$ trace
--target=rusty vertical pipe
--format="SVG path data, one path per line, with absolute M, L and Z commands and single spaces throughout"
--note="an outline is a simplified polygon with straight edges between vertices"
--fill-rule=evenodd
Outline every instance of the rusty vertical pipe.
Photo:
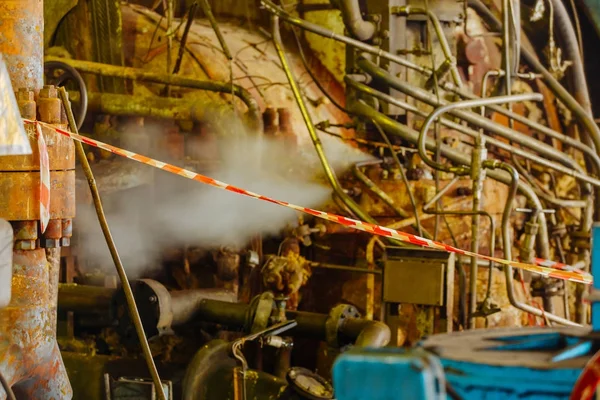
M 44 23 L 43 0 L 0 0 L 0 24 L 1 28 L 0 39 L 0 51 L 3 55 L 14 88 L 29 88 L 37 92 L 43 86 L 43 29 Z

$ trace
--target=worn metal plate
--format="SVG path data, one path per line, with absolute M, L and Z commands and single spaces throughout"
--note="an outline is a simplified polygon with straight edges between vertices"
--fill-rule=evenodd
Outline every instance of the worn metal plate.
M 454 255 L 444 252 L 433 250 L 413 250 L 390 248 L 386 250 L 386 258 L 384 268 L 383 301 L 391 303 L 403 303 L 440 306 L 446 304 L 445 281 L 446 273 L 450 267 L 453 271 Z

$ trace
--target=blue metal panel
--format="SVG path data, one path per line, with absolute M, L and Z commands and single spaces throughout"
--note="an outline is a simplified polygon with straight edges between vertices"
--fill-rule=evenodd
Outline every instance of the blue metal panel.
M 459 361 L 443 359 L 442 363 L 446 372 L 446 378 L 456 392 L 464 399 L 507 400 L 513 399 L 526 400 L 549 400 L 568 399 L 572 389 L 581 371 L 581 368 L 569 369 L 554 369 L 538 370 L 530 368 L 514 367 L 502 367 Z
M 368 349 L 352 349 L 337 358 L 333 368 L 333 383 L 337 400 L 429 400 L 446 399 L 442 367 L 438 360 L 422 350 L 405 350 L 396 348 Z

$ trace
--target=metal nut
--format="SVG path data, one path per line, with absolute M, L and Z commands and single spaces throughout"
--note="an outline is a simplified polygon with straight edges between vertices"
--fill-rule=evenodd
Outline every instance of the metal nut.
M 14 246 L 15 250 L 32 250 L 36 249 L 36 240 L 19 240 L 15 242 Z
M 51 85 L 46 85 L 40 90 L 39 94 L 39 98 L 57 98 L 58 96 L 57 88 L 55 86 Z
M 21 102 L 22 101 L 33 101 L 34 99 L 34 92 L 26 88 L 19 88 L 19 89 L 17 93 L 17 101 Z

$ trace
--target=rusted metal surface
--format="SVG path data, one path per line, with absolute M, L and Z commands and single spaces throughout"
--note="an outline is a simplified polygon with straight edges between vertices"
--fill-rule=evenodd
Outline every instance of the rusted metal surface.
M 55 337 L 54 323 L 55 305 L 51 291 L 50 269 L 44 249 L 25 251 L 14 250 L 12 288 L 12 300 L 8 307 L 0 310 L 0 367 L 6 379 L 12 386 L 18 398 L 29 399 L 71 399 L 71 390 Z
M 6 62 L 8 71 L 14 88 L 30 88 L 36 91 L 42 88 L 43 82 L 43 1 L 39 0 L 0 0 L 0 23 L 2 27 L 2 35 L 0 35 L 0 50 Z
M 261 272 L 265 288 L 273 292 L 276 296 L 287 299 L 287 308 L 291 310 L 296 310 L 300 300 L 300 289 L 306 285 L 311 275 L 311 271 L 308 262 L 295 251 L 288 251 L 284 257 L 271 257 L 265 264 Z
M 231 109 L 225 105 L 220 106 L 211 101 L 198 101 L 190 103 L 189 100 L 182 99 L 164 98 L 156 96 L 138 96 L 103 93 L 89 93 L 88 102 L 88 109 L 93 112 L 115 115 L 126 116 L 152 117 L 163 119 L 194 121 L 203 121 L 207 119 L 214 119 L 225 118 L 230 113 Z
M 34 92 L 22 88 L 17 91 L 17 99 L 21 114 L 24 118 L 37 119 L 36 114 L 40 116 L 41 121 L 60 124 L 61 120 L 61 106 L 60 101 L 56 96 L 56 90 L 49 87 L 40 90 L 40 97 L 37 104 L 33 99 Z M 56 133 L 46 127 L 42 127 L 42 131 L 46 142 L 51 170 L 67 170 L 75 168 L 74 144 L 72 140 Z M 30 132 L 30 143 L 32 150 L 32 154 L 21 156 L 8 156 L 0 157 L 0 171 L 39 171 L 40 162 L 37 141 L 33 132 Z M 26 129 L 33 129 L 33 126 L 26 126 Z
M 0 217 L 12 221 L 39 220 L 39 191 L 35 190 L 40 184 L 40 172 L 19 172 L 19 178 L 14 177 L 15 173 L 0 173 L 0 208 Z M 75 178 L 75 170 L 69 171 L 52 171 L 50 175 L 51 183 L 50 218 L 55 219 L 75 218 L 75 200 L 74 196 Z
M 180 76 L 192 76 L 198 79 L 208 79 L 226 82 L 231 80 L 230 71 L 232 71 L 234 82 L 247 90 L 256 100 L 261 110 L 271 107 L 288 109 L 290 113 L 290 123 L 297 138 L 300 148 L 307 152 L 314 152 L 311 141 L 301 115 L 296 105 L 273 46 L 265 42 L 265 38 L 258 31 L 252 30 L 234 23 L 219 21 L 220 28 L 223 33 L 234 60 L 230 63 L 223 53 L 213 30 L 207 21 L 198 20 L 191 26 L 186 47 L 189 53 L 184 56 L 180 72 Z M 125 43 L 130 43 L 131 49 L 126 54 L 126 63 L 135 67 L 156 71 L 164 71 L 166 63 L 165 33 L 167 26 L 158 13 L 129 4 L 123 4 L 122 8 Z M 302 88 L 305 95 L 310 101 L 309 108 L 316 122 L 327 120 L 334 124 L 343 124 L 351 121 L 349 117 L 327 102 L 320 101 L 324 96 L 312 82 L 302 82 Z M 231 96 L 227 94 L 217 94 L 186 90 L 179 93 L 181 97 L 190 101 L 199 100 L 204 103 L 209 99 L 215 104 L 227 104 L 230 108 Z M 306 76 L 306 71 L 299 57 L 290 52 L 289 56 L 295 76 Z M 329 77 L 328 87 L 343 93 L 343 87 Z M 134 93 L 147 94 L 149 89 L 137 84 L 134 88 Z M 354 131 L 332 128 L 332 131 L 341 133 L 345 136 L 352 136 Z M 323 135 L 321 139 L 326 143 L 336 139 Z M 179 41 L 181 32 L 176 32 L 174 38 Z M 157 32 L 152 42 L 153 33 L 158 26 Z M 234 105 L 240 102 L 236 99 Z

